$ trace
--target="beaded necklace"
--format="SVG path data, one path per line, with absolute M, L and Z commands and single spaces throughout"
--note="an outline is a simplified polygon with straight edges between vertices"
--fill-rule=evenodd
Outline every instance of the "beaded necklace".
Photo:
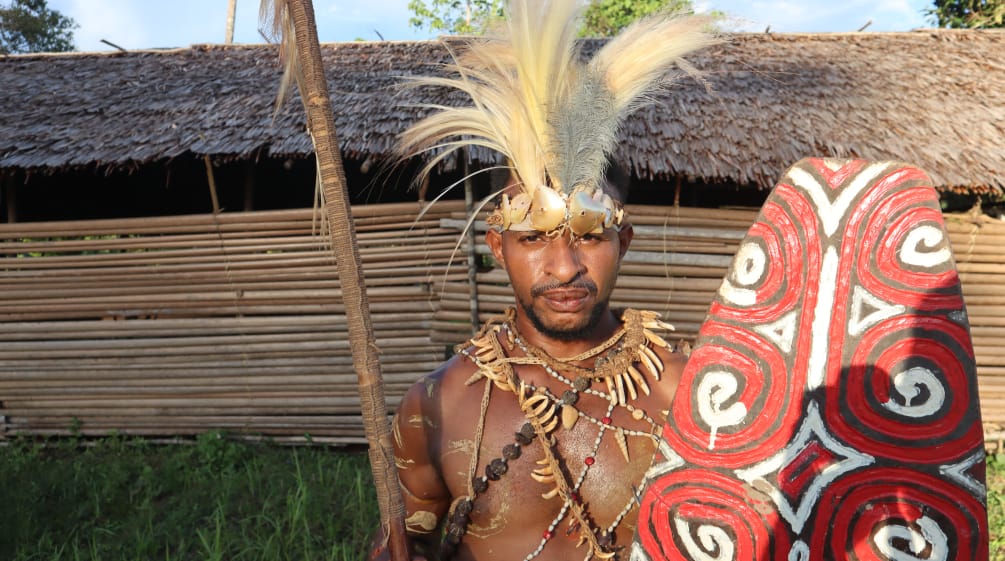
M 660 425 L 643 410 L 631 404 L 639 392 L 650 393 L 645 373 L 659 381 L 664 365 L 650 345 L 672 350 L 671 346 L 652 331 L 673 329 L 654 312 L 626 310 L 622 313 L 623 327 L 605 342 L 574 357 L 555 358 L 523 341 L 514 325 L 515 309 L 509 308 L 505 317 L 491 319 L 466 347 L 458 347 L 456 351 L 471 360 L 479 369 L 466 381 L 469 385 L 485 378 L 486 384 L 470 467 L 468 495 L 456 499 L 450 508 L 442 551 L 448 558 L 464 536 L 476 496 L 488 490 L 489 482 L 500 479 L 508 469 L 508 462 L 521 456 L 522 448 L 537 440 L 544 455 L 530 475 L 536 481 L 553 487 L 541 496 L 546 499 L 560 498 L 563 506 L 545 530 L 537 547 L 524 558 L 529 561 L 540 555 L 562 521 L 569 518 L 566 536 L 578 532 L 577 547 L 588 543 L 586 558 L 612 559 L 620 549 L 614 545 L 614 531 L 637 502 L 634 493 L 610 524 L 603 528 L 597 527 L 579 492 L 596 457 L 605 434 L 612 433 L 625 459 L 629 461 L 627 436 L 648 438 L 657 441 Z M 515 435 L 515 443 L 504 446 L 501 456 L 486 463 L 484 475 L 476 475 L 486 412 L 493 386 L 515 395 L 527 421 Z M 574 480 L 567 481 L 557 449 L 556 431 L 560 425 L 569 431 L 581 417 L 596 426 L 598 431 L 590 451 Z M 537 365 L 551 377 L 569 388 L 558 397 L 545 387 L 538 387 L 520 380 L 513 365 Z M 582 393 L 607 401 L 605 416 L 597 418 L 580 411 L 575 407 Z M 624 408 L 637 421 L 647 421 L 649 432 L 623 428 L 613 424 L 612 414 L 617 407 Z M 595 357 L 595 369 L 590 369 L 571 364 Z M 591 387 L 598 380 L 605 384 L 607 392 Z M 509 356 L 518 347 L 523 356 Z M 501 336 L 507 344 L 506 350 L 500 342 Z

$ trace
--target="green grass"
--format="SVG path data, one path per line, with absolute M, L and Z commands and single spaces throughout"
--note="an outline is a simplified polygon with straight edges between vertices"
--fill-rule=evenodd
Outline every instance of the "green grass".
M 109 438 L 83 448 L 75 439 L 46 443 L 19 439 L 0 451 L 0 559 L 15 561 L 42 560 L 94 561 L 141 560 L 365 560 L 369 539 L 379 517 L 366 455 L 317 447 L 294 448 L 234 441 L 209 433 L 190 445 L 154 445 L 139 439 Z
M 213 433 L 199 437 L 192 445 L 155 445 L 141 439 L 108 438 L 83 445 L 77 438 L 48 441 L 16 439 L 0 451 L 0 560 L 134 561 L 157 560 L 230 561 L 365 560 L 371 534 L 379 519 L 366 454 L 320 447 L 290 447 L 230 440 Z M 991 535 L 991 561 L 1005 561 L 1005 454 L 988 460 L 988 507 Z
M 995 456 L 989 458 L 988 463 L 987 480 L 988 488 L 987 507 L 989 519 L 990 541 L 990 561 L 1005 561 L 1005 453 L 1000 452 Z

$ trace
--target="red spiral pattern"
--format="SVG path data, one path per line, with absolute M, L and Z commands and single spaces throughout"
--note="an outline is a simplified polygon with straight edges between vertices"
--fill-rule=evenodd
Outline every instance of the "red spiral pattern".
M 825 409 L 825 419 L 832 432 L 867 454 L 899 461 L 922 463 L 942 463 L 948 458 L 958 457 L 984 444 L 981 424 L 973 422 L 972 406 L 976 399 L 972 382 L 974 371 L 961 363 L 960 357 L 973 357 L 968 331 L 959 324 L 941 317 L 904 315 L 877 324 L 858 340 L 848 368 L 831 373 L 827 386 L 827 400 L 831 405 Z M 891 384 L 891 375 L 906 370 L 909 365 L 928 366 L 944 394 L 944 404 L 932 414 L 916 418 L 896 414 L 882 404 L 897 398 Z M 934 446 L 940 450 L 938 454 L 930 453 Z
M 810 543 L 811 559 L 832 559 L 834 552 L 848 552 L 841 559 L 852 561 L 890 561 L 889 550 L 897 547 L 902 551 L 913 546 L 904 534 L 916 534 L 914 547 L 918 558 L 939 561 L 939 552 L 945 552 L 947 560 L 980 560 L 988 558 L 988 540 L 987 513 L 983 504 L 946 481 L 908 468 L 876 468 L 864 470 L 839 480 L 828 487 L 820 500 Z M 899 541 L 888 544 L 892 535 Z M 928 557 L 921 555 L 926 550 Z
M 640 506 L 639 526 L 636 539 L 654 559 L 696 559 L 696 551 L 715 559 L 719 558 L 741 560 L 764 559 L 785 559 L 791 546 L 786 533 L 777 531 L 783 524 L 770 500 L 751 501 L 747 491 L 741 483 L 729 476 L 712 470 L 688 469 L 671 473 L 653 483 L 644 497 Z M 720 547 L 710 547 L 698 536 L 700 527 L 712 536 L 707 540 Z M 727 556 L 721 547 L 732 549 L 733 556 Z M 687 527 L 688 532 L 681 532 L 683 524 Z
M 689 364 L 707 366 L 707 368 L 686 368 L 681 379 L 682 387 L 699 388 L 703 377 L 713 371 L 728 372 L 738 380 L 738 392 L 731 401 L 723 405 L 741 404 L 748 410 L 743 424 L 719 428 L 715 437 L 715 448 L 709 451 L 710 428 L 701 416 L 697 400 L 709 398 L 697 390 L 692 391 L 690 399 L 676 399 L 671 410 L 672 422 L 664 427 L 664 437 L 681 456 L 696 465 L 727 467 L 739 467 L 764 458 L 766 450 L 779 450 L 791 437 L 798 421 L 802 405 L 798 392 L 793 392 L 793 387 L 800 388 L 799 381 L 779 374 L 788 371 L 788 364 L 777 348 L 756 334 L 732 325 L 709 321 L 702 327 L 707 343 L 696 348 L 689 359 Z
M 781 204 L 766 204 L 756 222 L 752 226 L 744 242 L 756 245 L 765 257 L 764 272 L 759 280 L 746 287 L 756 292 L 756 305 L 742 306 L 717 298 L 711 305 L 709 315 L 723 319 L 741 321 L 747 324 L 755 322 L 760 323 L 777 319 L 797 305 L 808 281 L 813 282 L 815 278 L 807 279 L 808 272 L 819 268 L 819 254 L 806 254 L 800 244 L 790 241 L 809 238 L 809 243 L 815 243 L 815 225 L 802 223 Z M 734 262 L 727 273 L 726 279 L 736 278 L 736 268 L 744 266 Z
M 941 230 L 943 223 L 941 212 L 931 199 L 930 189 L 912 188 L 894 194 L 879 202 L 872 209 L 863 209 L 849 221 L 847 233 L 849 243 L 844 244 L 845 254 L 857 253 L 857 258 L 847 259 L 843 264 L 847 273 L 854 265 L 858 283 L 871 293 L 889 302 L 901 304 L 923 311 L 946 310 L 958 310 L 963 308 L 962 294 L 959 289 L 959 279 L 951 260 L 938 267 L 924 270 L 905 264 L 901 258 L 906 235 L 923 223 Z M 848 273 L 841 278 L 853 279 Z M 948 247 L 948 237 L 944 241 L 944 246 Z

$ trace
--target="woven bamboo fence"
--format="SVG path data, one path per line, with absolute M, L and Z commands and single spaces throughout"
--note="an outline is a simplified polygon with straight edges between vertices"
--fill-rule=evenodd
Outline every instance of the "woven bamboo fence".
M 240 434 L 334 442 L 364 442 L 357 393 L 335 263 L 317 232 L 311 209 L 154 218 L 0 225 L 0 436 L 21 433 L 41 435 L 86 434 L 188 435 L 214 429 Z M 464 203 L 439 203 L 417 221 L 419 203 L 362 206 L 353 208 L 372 317 L 391 405 L 418 376 L 435 368 L 444 358 L 445 346 L 429 339 L 432 316 L 438 306 L 437 284 L 467 277 L 464 252 L 454 255 L 457 232 L 439 227 L 441 218 L 460 211 Z
M 612 305 L 622 307 L 641 307 L 658 311 L 677 328 L 674 337 L 692 343 L 711 300 L 741 240 L 756 216 L 756 211 L 647 206 L 630 206 L 628 210 L 635 228 L 635 238 L 624 260 L 617 286 L 612 296 Z M 990 449 L 1001 449 L 1005 433 L 1005 222 L 962 214 L 945 214 L 947 225 L 961 278 L 970 321 L 978 369 L 978 381 L 986 438 Z M 470 332 L 469 282 L 450 282 L 440 296 L 440 310 L 434 315 L 432 339 L 446 343 L 461 340 Z M 514 302 L 503 270 L 487 268 L 476 275 L 480 321 L 500 313 Z M 476 246 L 483 263 L 491 263 L 489 250 L 480 236 Z M 461 227 L 464 216 L 458 214 L 444 221 L 444 226 Z
M 156 436 L 190 435 L 215 429 L 278 440 L 359 443 L 364 441 L 337 275 L 332 259 L 315 234 L 310 209 L 178 217 L 0 225 L 0 437 L 18 433 L 45 435 L 122 433 Z M 441 363 L 449 347 L 471 335 L 472 294 L 476 294 L 479 322 L 502 311 L 513 302 L 504 272 L 493 268 L 480 233 L 474 246 L 481 269 L 472 288 L 467 271 L 468 246 L 457 237 L 465 218 L 462 203 L 440 203 L 416 221 L 418 204 L 370 205 L 353 208 L 389 402 L 393 407 L 409 384 Z M 691 342 L 736 248 L 755 216 L 754 211 L 632 206 L 629 210 L 637 232 L 613 297 L 614 305 L 657 309 L 678 328 L 675 337 Z M 1005 435 L 1005 223 L 963 215 L 946 215 L 972 325 L 986 437 L 993 448 Z

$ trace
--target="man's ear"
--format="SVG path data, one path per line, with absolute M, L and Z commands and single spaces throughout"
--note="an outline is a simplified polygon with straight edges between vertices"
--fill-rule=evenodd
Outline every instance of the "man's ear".
M 618 234 L 620 244 L 619 251 L 619 260 L 624 257 L 629 248 L 631 242 L 634 236 L 634 231 L 632 225 L 625 223 L 622 227 Z
M 502 249 L 502 232 L 494 228 L 489 228 L 485 235 L 485 240 L 491 251 L 497 263 L 501 268 L 505 268 L 505 261 Z

